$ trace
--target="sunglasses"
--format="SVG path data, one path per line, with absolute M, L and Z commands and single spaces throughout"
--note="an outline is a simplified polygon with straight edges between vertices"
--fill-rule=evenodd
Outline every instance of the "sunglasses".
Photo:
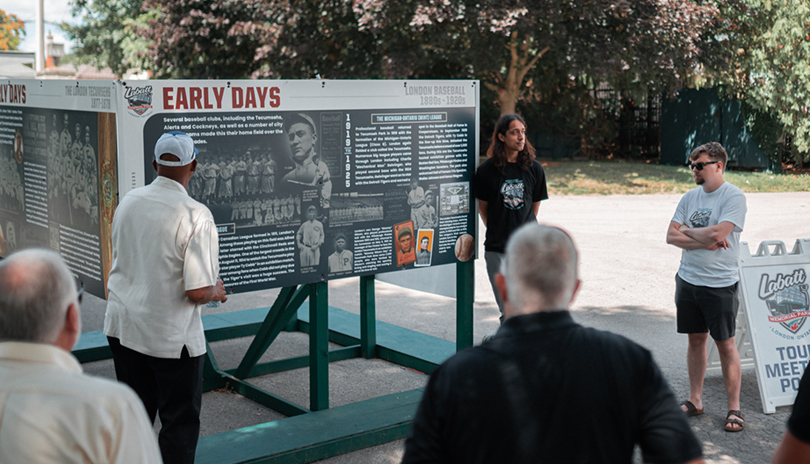
M 720 161 L 711 161 L 709 162 L 701 162 L 693 163 L 691 162 L 688 164 L 692 170 L 702 171 L 706 165 L 709 165 L 718 163 Z

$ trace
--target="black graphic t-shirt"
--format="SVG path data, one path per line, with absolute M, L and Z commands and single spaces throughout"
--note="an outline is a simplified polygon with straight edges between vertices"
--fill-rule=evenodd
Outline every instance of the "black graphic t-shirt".
M 516 163 L 507 163 L 502 174 L 490 158 L 479 167 L 475 175 L 473 184 L 474 194 L 477 199 L 488 202 L 487 209 L 487 224 L 485 244 L 485 250 L 503 253 L 508 239 L 517 228 L 526 223 L 537 219 L 532 208 L 534 202 L 545 200 L 548 196 L 545 175 L 542 165 L 535 160 L 528 171 L 521 170 Z

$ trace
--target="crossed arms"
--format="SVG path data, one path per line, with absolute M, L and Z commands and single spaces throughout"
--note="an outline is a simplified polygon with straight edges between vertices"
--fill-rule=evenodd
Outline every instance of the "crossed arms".
M 735 226 L 732 222 L 724 221 L 714 226 L 697 228 L 691 228 L 687 225 L 683 225 L 675 221 L 671 221 L 667 231 L 666 242 L 677 247 L 688 250 L 702 249 L 713 250 L 721 248 L 725 249 L 729 247 L 727 236 L 734 230 Z

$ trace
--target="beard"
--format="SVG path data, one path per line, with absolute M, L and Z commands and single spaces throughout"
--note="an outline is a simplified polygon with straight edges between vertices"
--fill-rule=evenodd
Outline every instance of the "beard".
M 696 177 L 695 179 L 695 183 L 698 185 L 703 185 L 701 184 L 705 183 L 705 179 L 704 179 L 701 177 Z

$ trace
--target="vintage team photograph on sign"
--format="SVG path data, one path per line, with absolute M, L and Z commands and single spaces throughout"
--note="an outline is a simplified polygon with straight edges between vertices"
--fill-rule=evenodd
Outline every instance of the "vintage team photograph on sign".
M 111 82 L 72 82 L 20 80 L 11 85 L 19 89 L 20 97 L 0 106 L 0 172 L 0 256 L 4 257 L 18 249 L 30 247 L 48 247 L 60 253 L 71 270 L 90 293 L 104 296 L 104 284 L 111 261 L 109 246 L 109 229 L 115 204 L 116 178 L 116 116 L 114 112 L 92 110 L 96 107 L 112 108 L 113 87 Z

